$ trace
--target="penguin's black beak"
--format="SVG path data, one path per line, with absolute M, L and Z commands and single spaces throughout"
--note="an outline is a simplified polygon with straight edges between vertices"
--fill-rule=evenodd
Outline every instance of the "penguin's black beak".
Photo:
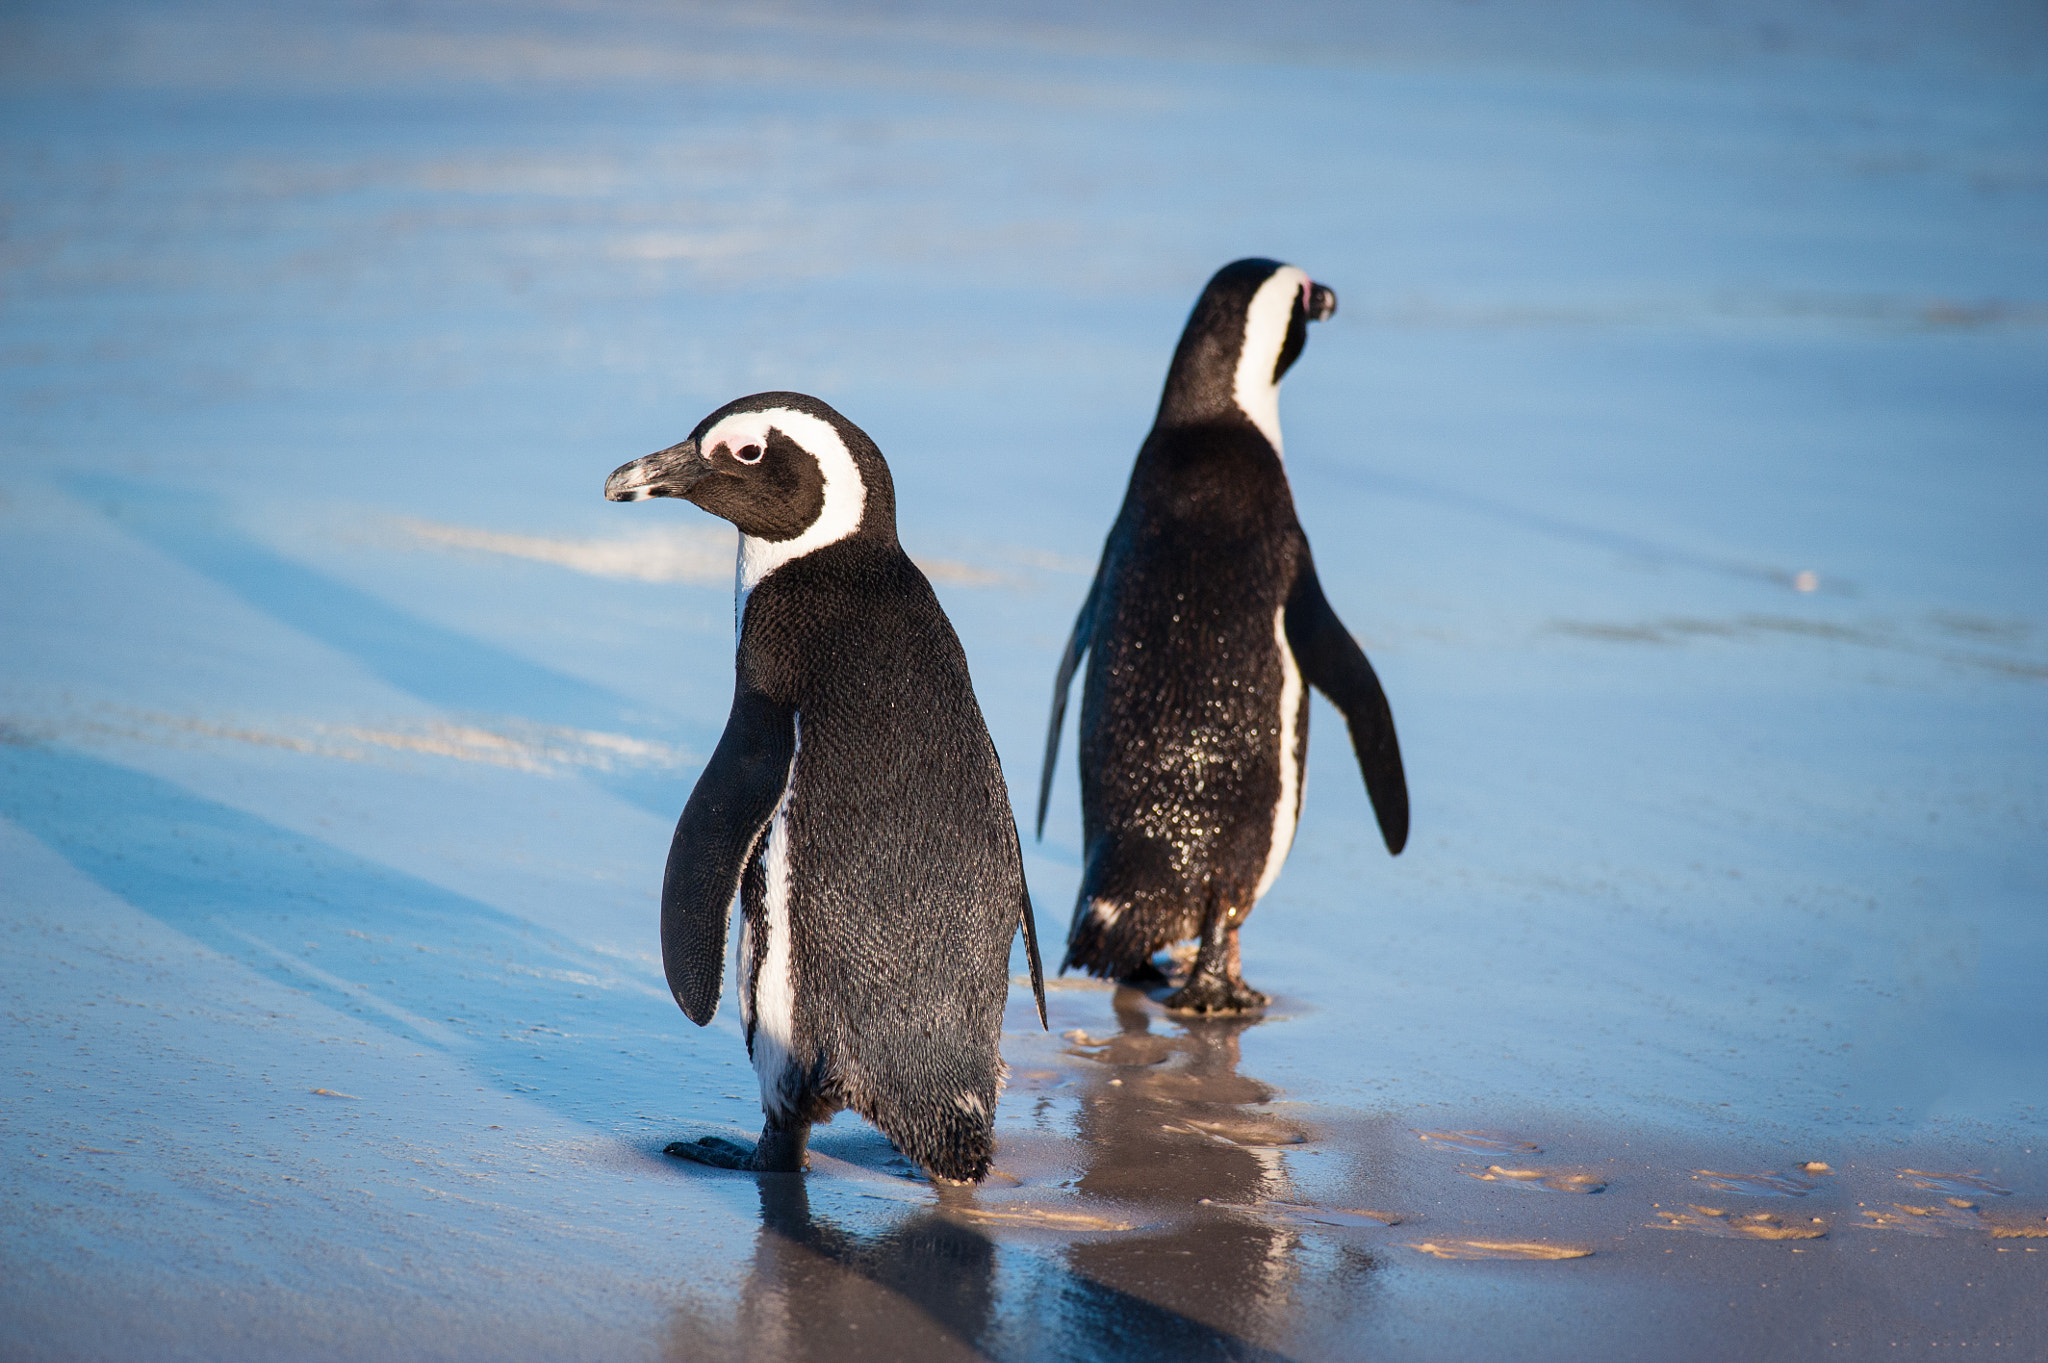
M 605 493 L 608 500 L 626 502 L 661 496 L 685 498 L 691 489 L 712 471 L 710 463 L 702 455 L 695 440 L 688 440 L 626 464 L 615 470 L 606 480 Z
M 1337 307 L 1337 298 L 1334 290 L 1324 285 L 1311 283 L 1306 311 L 1310 320 L 1317 321 L 1326 320 L 1335 314 Z

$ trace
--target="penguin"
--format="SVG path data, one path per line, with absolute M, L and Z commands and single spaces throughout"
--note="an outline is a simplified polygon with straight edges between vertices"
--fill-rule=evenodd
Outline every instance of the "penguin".
M 767 392 L 733 400 L 705 417 L 684 441 L 618 468 L 605 483 L 609 500 L 681 497 L 738 526 L 735 693 L 724 732 L 681 814 L 668 855 L 661 896 L 661 955 L 674 1000 L 695 1024 L 708 1024 L 719 1002 L 731 905 L 741 906 L 735 969 L 745 1041 L 758 1078 L 765 1125 L 755 1146 L 714 1138 L 670 1145 L 668 1153 L 724 1167 L 788 1173 L 806 1169 L 810 1126 L 848 1108 L 862 1115 L 936 1180 L 978 1183 L 991 1167 L 994 1107 L 1006 1072 L 998 1048 L 1011 942 L 1021 925 L 1042 1025 L 1045 1017 L 1042 971 L 1014 815 L 958 639 L 929 584 L 898 543 L 892 475 L 872 439 L 826 403 L 795 392 Z
M 1307 685 L 1321 690 L 1344 716 L 1386 847 L 1397 855 L 1406 843 L 1409 815 L 1404 773 L 1390 707 L 1373 668 L 1322 592 L 1283 466 L 1278 386 L 1305 346 L 1308 324 L 1333 315 L 1337 296 L 1296 268 L 1268 259 L 1244 259 L 1218 270 L 1194 307 L 1171 363 L 1154 424 L 1137 455 L 1127 492 L 1057 671 L 1036 824 L 1041 838 L 1070 684 L 1085 654 L 1079 743 L 1084 870 L 1062 965 L 1150 989 L 1168 983 L 1150 959 L 1157 950 L 1193 937 L 1200 943 L 1184 984 L 1161 1000 L 1170 1010 L 1241 1014 L 1268 1002 L 1241 979 L 1238 934 L 1256 902 L 1273 886 L 1291 845 L 1301 808 L 1308 728 Z

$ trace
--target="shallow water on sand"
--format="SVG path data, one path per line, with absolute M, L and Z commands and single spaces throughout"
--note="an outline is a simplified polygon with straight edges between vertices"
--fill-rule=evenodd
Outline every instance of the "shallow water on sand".
M 11 10 L 0 23 L 7 216 L 0 254 L 0 888 L 9 1081 L 0 1114 L 0 1330 L 21 1357 L 1771 1357 L 1966 1344 L 2024 1351 L 2048 1333 L 2048 933 L 2044 473 L 2044 33 L 2034 9 L 1990 4 L 1925 22 L 1908 7 L 1437 6 L 764 11 L 548 4 L 270 7 L 193 3 Z M 1191 298 L 1216 265 L 1250 252 L 1286 257 L 1338 289 L 1282 400 L 1290 476 L 1327 592 L 1383 676 L 1399 724 L 1416 814 L 1408 851 L 1386 858 L 1334 712 L 1315 703 L 1306 812 L 1285 873 L 1244 930 L 1245 975 L 1275 1001 L 1255 1020 L 1176 1020 L 1137 992 L 1056 979 L 1047 1031 L 1013 989 L 997 1176 L 975 1192 L 932 1188 L 852 1116 L 819 1131 L 809 1179 L 750 1179 L 663 1159 L 672 1139 L 753 1132 L 759 1112 L 732 1012 L 690 1028 L 662 986 L 652 915 L 666 840 L 730 700 L 731 534 L 688 506 L 604 504 L 602 477 L 740 392 L 787 386 L 824 395 L 875 436 L 897 475 L 902 534 L 959 628 L 1014 793 L 1034 794 L 1050 679 Z M 1057 941 L 1080 874 L 1071 731 L 1044 841 L 1025 847 L 1041 925 Z

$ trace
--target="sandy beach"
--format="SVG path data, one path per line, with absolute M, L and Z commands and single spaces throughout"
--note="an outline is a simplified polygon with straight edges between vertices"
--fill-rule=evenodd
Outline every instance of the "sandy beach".
M 11 1359 L 1807 1359 L 1959 1348 L 2048 1357 L 2048 533 L 2047 25 L 2035 6 L 1532 4 L 724 7 L 563 3 L 181 4 L 11 7 L 0 28 L 0 877 L 0 1353 Z M 854 1115 L 818 1130 L 808 1177 L 750 1177 L 665 1158 L 669 1141 L 755 1132 L 760 1108 L 732 1000 L 700 1031 L 668 996 L 655 926 L 663 853 L 732 695 L 732 531 L 687 504 L 607 505 L 603 477 L 742 392 L 815 391 L 873 434 L 895 472 L 902 539 L 955 622 L 1017 807 L 1034 799 L 1051 680 L 1190 302 L 1216 266 L 1249 253 L 1293 261 L 1339 293 L 1283 392 L 1287 470 L 1325 591 L 1372 657 L 1397 716 L 1415 815 L 1407 851 L 1387 857 L 1336 713 L 1314 705 L 1305 813 L 1285 872 L 1244 929 L 1245 974 L 1273 1006 L 1238 1022 L 1176 1019 L 1146 995 L 1071 976 L 1051 982 L 1049 1031 L 1013 982 L 996 1172 L 981 1189 L 934 1188 Z M 1070 722 L 1047 828 L 1024 862 L 1048 944 L 1064 936 L 1082 858 Z

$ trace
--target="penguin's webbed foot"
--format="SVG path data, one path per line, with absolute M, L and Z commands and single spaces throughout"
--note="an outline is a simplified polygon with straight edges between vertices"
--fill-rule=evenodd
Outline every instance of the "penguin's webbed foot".
M 755 1147 L 716 1136 L 705 1136 L 694 1142 L 676 1141 L 665 1147 L 664 1154 L 719 1168 L 737 1170 L 754 1169 Z
M 1238 980 L 1212 974 L 1196 974 L 1181 988 L 1159 1001 L 1168 1011 L 1201 1014 L 1239 1014 L 1263 1008 L 1269 1001 L 1267 996 Z

